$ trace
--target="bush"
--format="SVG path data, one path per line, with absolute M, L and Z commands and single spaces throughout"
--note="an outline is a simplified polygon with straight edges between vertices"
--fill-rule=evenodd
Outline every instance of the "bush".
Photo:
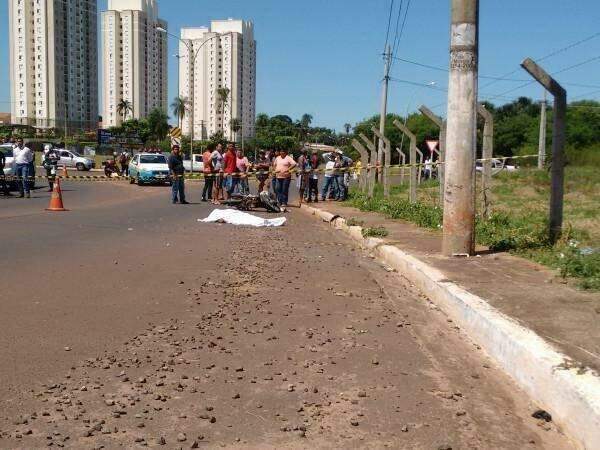
M 382 227 L 372 227 L 370 228 L 363 228 L 362 233 L 363 237 L 384 237 L 388 236 L 389 233 L 386 228 Z

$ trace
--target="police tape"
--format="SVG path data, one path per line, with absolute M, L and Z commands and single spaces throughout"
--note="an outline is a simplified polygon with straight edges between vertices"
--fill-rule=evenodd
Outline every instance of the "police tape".
M 53 180 L 83 182 L 128 182 L 133 184 L 137 182 L 146 183 L 169 183 L 173 181 L 171 176 L 153 176 L 140 178 L 128 176 L 105 176 L 79 175 L 55 176 L 42 175 L 31 177 L 5 176 L 3 180 L 20 182 L 25 179 L 30 181 L 39 180 Z M 294 168 L 287 172 L 299 176 L 307 176 L 320 173 L 330 175 L 358 174 L 364 171 L 370 172 L 374 170 L 378 173 L 392 169 L 429 168 L 434 169 L 438 166 L 445 165 L 445 162 L 436 161 L 436 162 L 410 164 L 382 165 L 369 165 L 362 167 L 353 166 L 340 168 L 326 169 L 309 169 L 305 170 Z M 250 170 L 246 172 L 226 173 L 222 171 L 215 173 L 188 174 L 176 177 L 191 181 L 199 181 L 211 178 L 225 178 L 230 177 L 244 179 L 252 179 L 256 178 L 260 181 L 277 174 L 272 168 L 268 170 Z M 475 161 L 480 162 L 488 162 L 538 158 L 538 154 L 508 157 L 480 158 Z

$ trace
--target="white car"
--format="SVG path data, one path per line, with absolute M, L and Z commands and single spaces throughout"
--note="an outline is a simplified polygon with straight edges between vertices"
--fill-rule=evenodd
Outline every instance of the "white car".
M 60 157 L 58 164 L 60 166 L 75 167 L 79 171 L 88 171 L 95 168 L 95 162 L 93 159 L 85 157 L 81 155 L 76 152 L 63 149 L 56 149 Z
M 494 159 L 492 161 L 492 174 L 496 174 L 502 171 L 512 172 L 517 170 L 516 166 L 506 164 L 506 160 Z M 476 161 L 476 172 L 483 172 L 483 161 Z
M 134 156 L 130 162 L 129 167 L 130 184 L 136 183 L 141 186 L 145 183 L 166 183 L 171 184 L 172 182 L 166 156 L 162 154 L 146 153 L 141 153 Z
M 201 154 L 193 154 L 191 159 L 184 160 L 183 163 L 185 171 L 192 172 L 203 172 L 204 166 L 203 162 L 203 158 Z

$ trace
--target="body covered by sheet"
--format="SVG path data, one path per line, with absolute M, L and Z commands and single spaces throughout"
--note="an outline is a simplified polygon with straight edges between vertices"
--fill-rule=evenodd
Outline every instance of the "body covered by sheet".
M 206 223 L 222 222 L 234 225 L 258 227 L 278 227 L 284 225 L 287 219 L 283 217 L 268 219 L 237 210 L 231 209 L 214 209 L 208 217 L 199 221 Z

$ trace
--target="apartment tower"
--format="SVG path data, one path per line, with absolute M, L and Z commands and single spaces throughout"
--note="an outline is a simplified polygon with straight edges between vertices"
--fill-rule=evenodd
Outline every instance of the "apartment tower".
M 189 101 L 189 109 L 183 122 L 183 133 L 189 135 L 193 125 L 195 139 L 206 139 L 218 131 L 222 131 L 227 139 L 234 140 L 254 136 L 256 85 L 256 45 L 253 22 L 229 19 L 212 21 L 210 27 L 186 28 L 181 29 L 181 39 L 186 42 L 179 45 L 179 95 Z M 225 103 L 219 92 L 228 92 Z M 232 128 L 232 119 L 240 125 Z M 191 108 L 193 102 L 193 114 Z
M 158 108 L 166 112 L 168 107 L 167 88 L 167 34 L 157 31 L 157 27 L 167 30 L 167 22 L 158 18 L 158 8 L 156 0 L 108 0 L 108 10 L 102 13 L 103 91 L 103 110 L 102 114 L 104 127 L 117 126 L 124 120 L 145 118 L 153 109 Z M 131 110 L 124 110 L 118 106 L 125 99 L 131 106 Z
M 97 0 L 9 0 L 9 29 L 11 108 L 11 121 L 16 124 L 28 125 L 40 128 L 57 128 L 69 131 L 96 129 L 98 123 L 97 10 Z

